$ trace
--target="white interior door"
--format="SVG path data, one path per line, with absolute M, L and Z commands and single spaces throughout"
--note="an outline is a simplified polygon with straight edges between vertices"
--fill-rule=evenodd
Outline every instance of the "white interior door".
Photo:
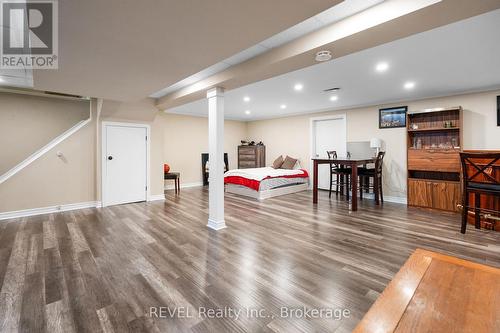
M 314 149 L 313 156 L 324 158 L 327 158 L 327 151 L 336 150 L 338 156 L 345 156 L 347 143 L 346 136 L 346 124 L 345 119 L 343 116 L 342 118 L 313 120 L 313 137 L 314 143 L 313 147 Z M 318 188 L 328 190 L 330 185 L 330 166 L 326 164 L 318 165 Z
M 111 125 L 105 124 L 103 134 L 104 143 L 103 152 L 103 205 L 111 205 L 143 201 L 147 200 L 147 127 L 143 127 L 122 125 Z

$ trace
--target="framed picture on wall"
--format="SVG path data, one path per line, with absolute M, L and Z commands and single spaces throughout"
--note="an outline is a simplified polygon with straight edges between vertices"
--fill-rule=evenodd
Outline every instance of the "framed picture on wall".
M 500 126 L 500 96 L 497 96 L 497 126 Z
M 403 106 L 399 107 L 395 107 L 391 108 L 379 109 L 379 129 L 389 128 L 393 128 L 406 127 L 407 106 Z

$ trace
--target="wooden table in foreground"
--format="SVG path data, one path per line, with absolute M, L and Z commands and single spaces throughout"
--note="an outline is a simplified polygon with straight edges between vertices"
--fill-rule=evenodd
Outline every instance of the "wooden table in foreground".
M 500 269 L 428 251 L 417 249 L 397 274 L 358 325 L 354 331 L 356 333 L 413 332 L 411 333 L 424 332 L 455 333 L 464 332 L 477 333 L 488 332 L 500 332 Z
M 365 158 L 347 157 L 340 157 L 335 159 L 321 158 L 313 158 L 313 203 L 317 205 L 318 197 L 318 164 L 329 164 L 333 163 L 345 166 L 352 167 L 352 196 L 351 207 L 352 211 L 357 211 L 358 178 L 358 166 L 367 164 L 371 163 L 375 163 L 376 157 Z

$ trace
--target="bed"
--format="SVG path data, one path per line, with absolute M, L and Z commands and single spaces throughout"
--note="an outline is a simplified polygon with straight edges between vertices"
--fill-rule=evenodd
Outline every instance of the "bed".
M 277 196 L 294 193 L 307 190 L 309 185 L 309 177 L 307 171 L 299 167 L 292 169 L 275 169 L 272 167 L 240 169 L 230 170 L 224 174 L 224 180 L 226 192 L 254 198 L 258 200 L 262 200 Z

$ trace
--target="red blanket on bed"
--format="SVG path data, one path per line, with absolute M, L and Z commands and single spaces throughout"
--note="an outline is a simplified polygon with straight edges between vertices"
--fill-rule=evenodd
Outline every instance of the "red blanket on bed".
M 230 184 L 241 185 L 252 189 L 258 191 L 260 186 L 261 181 L 238 176 L 227 176 L 223 178 L 225 184 Z M 303 172 L 301 174 L 289 175 L 278 176 L 274 177 L 272 176 L 268 176 L 262 180 L 262 181 L 267 179 L 276 178 L 308 178 L 308 172 L 303 169 L 299 169 Z

